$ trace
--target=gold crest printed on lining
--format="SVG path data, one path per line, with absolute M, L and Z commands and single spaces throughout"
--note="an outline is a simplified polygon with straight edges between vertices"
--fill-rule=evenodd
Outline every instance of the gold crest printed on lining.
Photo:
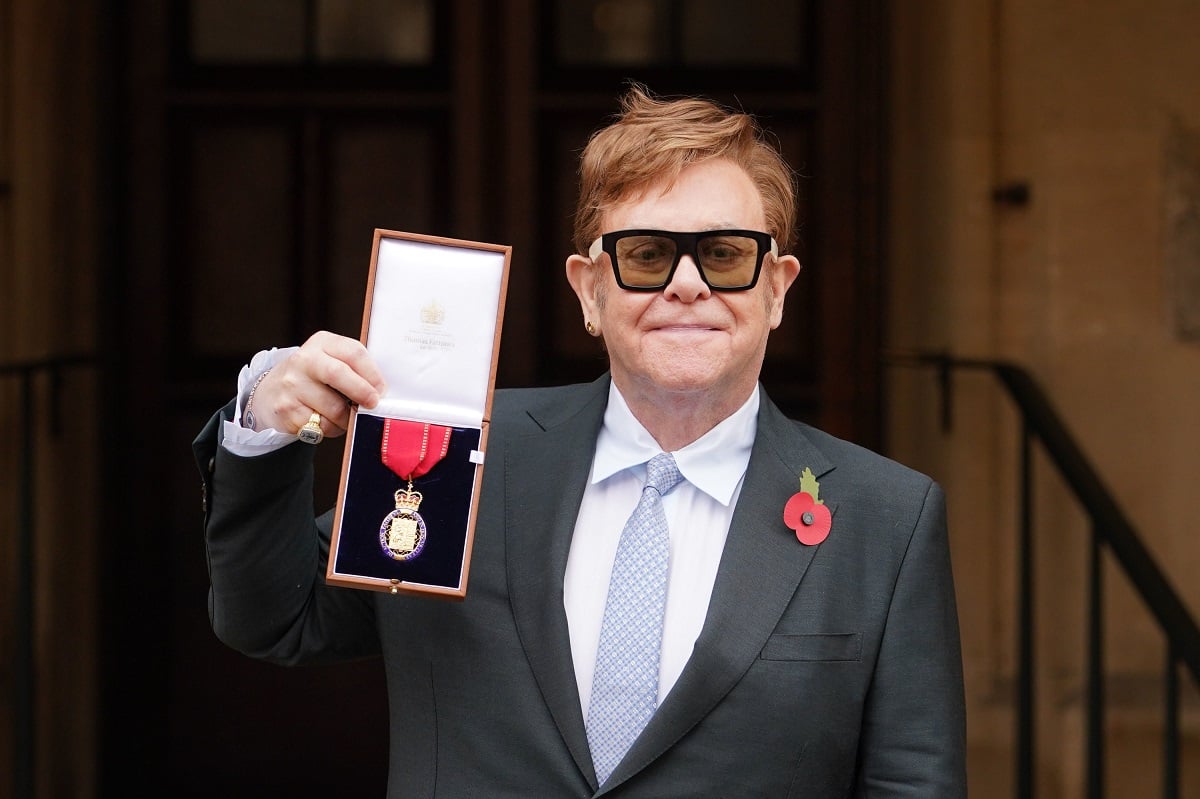
M 444 309 L 435 299 L 420 309 L 420 318 L 422 323 L 428 325 L 440 325 L 444 322 L 445 313 Z

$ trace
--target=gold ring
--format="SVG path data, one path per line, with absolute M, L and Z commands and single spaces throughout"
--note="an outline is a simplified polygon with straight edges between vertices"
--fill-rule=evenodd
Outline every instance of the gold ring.
M 324 435 L 321 425 L 322 418 L 319 413 L 313 412 L 308 421 L 299 429 L 298 433 L 299 439 L 305 443 L 315 445 L 322 442 Z

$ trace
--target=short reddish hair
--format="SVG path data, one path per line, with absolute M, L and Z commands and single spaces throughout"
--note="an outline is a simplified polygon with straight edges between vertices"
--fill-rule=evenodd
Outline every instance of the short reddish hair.
M 713 158 L 727 158 L 743 168 L 761 193 L 768 233 L 776 239 L 783 253 L 791 251 L 796 201 L 795 175 L 750 115 L 725 108 L 707 99 L 690 97 L 670 100 L 653 97 L 644 87 L 635 85 L 621 99 L 621 112 L 613 123 L 593 133 L 583 153 L 580 166 L 580 193 L 574 221 L 574 244 L 578 253 L 586 254 L 591 243 L 600 234 L 601 216 L 615 205 L 637 196 L 661 180 L 673 181 L 686 166 Z

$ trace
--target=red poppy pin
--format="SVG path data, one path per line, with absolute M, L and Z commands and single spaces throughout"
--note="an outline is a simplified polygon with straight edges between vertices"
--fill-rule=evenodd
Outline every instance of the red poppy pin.
M 800 484 L 801 491 L 793 495 L 785 505 L 783 516 L 786 525 L 795 531 L 798 539 L 802 544 L 811 546 L 819 544 L 827 538 L 831 527 L 831 514 L 829 510 L 819 498 L 819 484 L 810 468 L 806 467 L 801 475 Z

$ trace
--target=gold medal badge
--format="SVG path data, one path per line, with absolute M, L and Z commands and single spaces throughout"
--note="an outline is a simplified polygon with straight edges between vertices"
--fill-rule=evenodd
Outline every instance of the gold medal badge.
M 380 527 L 379 540 L 384 554 L 395 560 L 406 561 L 417 557 L 424 548 L 427 537 L 427 529 L 424 521 L 418 512 L 419 504 L 423 498 L 421 493 L 413 491 L 411 481 L 407 490 L 396 490 L 395 495 L 395 509 L 385 517 Z
M 379 532 L 379 542 L 384 555 L 394 560 L 406 561 L 416 558 L 424 548 L 427 538 L 427 525 L 417 510 L 424 496 L 414 489 L 414 479 L 424 475 L 447 455 L 452 428 L 437 425 L 396 419 L 386 419 L 381 444 L 381 460 L 391 471 L 407 481 L 407 488 L 394 492 L 395 508 L 382 521 Z M 431 452 L 431 437 L 434 444 Z

